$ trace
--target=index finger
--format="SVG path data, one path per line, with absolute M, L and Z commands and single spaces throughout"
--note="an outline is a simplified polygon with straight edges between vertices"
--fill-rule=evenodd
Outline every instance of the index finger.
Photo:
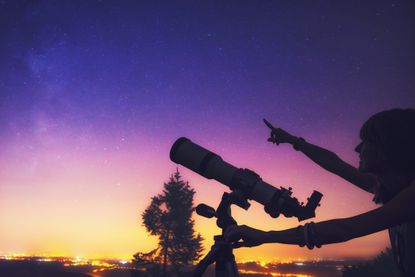
M 264 118 L 263 119 L 264 123 L 266 124 L 268 128 L 269 128 L 273 131 L 277 129 L 269 122 Z

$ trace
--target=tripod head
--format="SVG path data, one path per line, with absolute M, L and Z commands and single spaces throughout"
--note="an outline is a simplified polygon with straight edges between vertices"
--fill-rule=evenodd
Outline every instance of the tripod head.
M 237 190 L 235 190 L 230 193 L 224 192 L 222 196 L 221 202 L 216 210 L 213 208 L 205 204 L 199 204 L 196 208 L 196 213 L 201 216 L 208 218 L 216 217 L 217 219 L 216 223 L 218 227 L 222 229 L 222 236 L 226 228 L 233 225 L 237 225 L 237 223 L 231 214 L 231 205 L 235 204 L 245 209 L 248 209 L 250 205 L 245 197 L 243 193 Z
M 222 230 L 222 234 L 214 236 L 214 244 L 209 252 L 196 266 L 191 273 L 191 277 L 202 277 L 202 276 L 206 269 L 210 264 L 215 263 L 215 268 L 216 276 L 227 277 L 239 277 L 239 275 L 233 252 L 233 248 L 231 243 L 225 241 L 223 237 L 225 230 L 230 226 L 238 224 L 233 218 L 231 214 L 231 205 L 234 204 L 247 209 L 250 205 L 242 192 L 235 190 L 230 193 L 223 193 L 221 201 L 217 209 L 215 209 L 205 204 L 199 204 L 196 208 L 196 213 L 201 216 L 208 218 L 217 217 L 216 225 Z

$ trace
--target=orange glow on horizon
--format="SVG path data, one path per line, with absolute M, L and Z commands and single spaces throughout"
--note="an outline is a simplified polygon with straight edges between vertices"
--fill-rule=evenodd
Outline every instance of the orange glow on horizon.
M 269 274 L 276 277 L 312 277 L 315 275 L 310 275 L 298 273 L 290 274 L 292 273 L 283 273 L 273 272 L 269 271 L 261 272 L 250 270 L 241 270 L 240 268 L 239 272 L 245 274 Z
M 89 259 L 104 258 L 131 259 L 136 252 L 147 252 L 157 247 L 157 238 L 148 234 L 142 225 L 140 215 L 150 202 L 151 197 L 161 192 L 163 184 L 178 166 L 168 160 L 169 143 L 164 143 L 158 159 L 149 154 L 145 160 L 133 151 L 118 153 L 79 153 L 75 150 L 56 163 L 51 163 L 51 156 L 43 151 L 33 168 L 21 171 L 21 161 L 11 161 L 0 176 L 3 184 L 0 188 L 0 253 L 29 253 L 33 255 L 81 256 Z M 324 194 L 321 207 L 317 211 L 315 222 L 335 218 L 351 216 L 374 208 L 370 195 L 358 190 L 339 178 L 321 170 L 297 153 L 292 153 L 290 149 L 282 149 L 277 155 L 269 150 L 260 154 L 215 147 L 201 139 L 194 140 L 220 153 L 224 159 L 236 166 L 249 168 L 257 172 L 264 180 L 275 186 L 293 186 L 294 196 L 301 200 L 305 200 L 315 188 Z M 295 246 L 276 244 L 269 244 L 258 247 L 234 250 L 237 260 L 259 260 L 269 262 L 296 259 L 312 260 L 322 258 L 372 257 L 388 246 L 388 239 L 385 231 L 365 237 L 340 244 L 324 246 L 320 249 L 311 251 Z M 266 214 L 261 205 L 251 201 L 251 208 L 247 211 L 234 206 L 231 210 L 238 223 L 265 230 L 280 230 L 298 226 L 298 221 L 293 218 L 283 218 L 273 219 Z M 229 189 L 216 181 L 208 180 L 178 165 L 183 178 L 196 190 L 195 204 L 205 203 L 213 207 L 218 205 L 223 192 Z M 213 240 L 213 236 L 220 233 L 214 220 L 194 215 L 196 232 L 200 232 L 204 240 L 205 253 L 209 250 Z M 285 160 L 285 151 L 290 153 L 290 163 Z M 135 145 L 130 145 L 128 149 L 135 149 Z M 249 147 L 239 145 L 236 149 Z M 302 169 L 299 175 L 298 167 Z

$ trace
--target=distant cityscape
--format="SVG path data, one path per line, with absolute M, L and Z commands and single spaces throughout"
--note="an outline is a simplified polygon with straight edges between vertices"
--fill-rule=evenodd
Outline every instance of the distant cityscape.
M 107 276 L 109 271 L 111 273 L 119 272 L 129 273 L 130 270 L 137 270 L 137 269 L 130 260 L 104 259 L 86 259 L 79 257 L 44 256 L 31 256 L 19 254 L 10 254 L 8 255 L 0 255 L 0 276 L 84 276 L 91 276 L 96 277 L 103 276 Z M 111 276 L 130 276 L 127 274 L 120 274 L 116 275 L 112 274 Z
M 19 254 L 10 254 L 6 255 L 0 255 L 0 276 L 53 276 L 76 277 L 109 277 L 140 276 L 143 269 L 134 264 L 134 260 L 116 259 L 86 259 L 79 257 L 37 256 L 31 256 Z M 341 277 L 343 269 L 363 261 L 339 260 L 326 260 L 304 261 L 293 261 L 269 263 L 263 263 L 254 261 L 241 263 L 237 264 L 241 276 L 260 277 L 270 276 L 277 277 Z M 214 269 L 213 267 L 205 273 L 206 277 L 214 276 Z

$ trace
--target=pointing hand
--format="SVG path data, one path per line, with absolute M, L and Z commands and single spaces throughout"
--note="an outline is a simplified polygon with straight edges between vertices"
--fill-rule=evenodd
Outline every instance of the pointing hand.
M 265 119 L 263 119 L 265 124 L 269 127 L 271 131 L 270 136 L 268 139 L 268 141 L 274 143 L 278 145 L 281 143 L 293 143 L 296 138 L 284 130 L 280 128 L 276 128 L 270 123 Z

